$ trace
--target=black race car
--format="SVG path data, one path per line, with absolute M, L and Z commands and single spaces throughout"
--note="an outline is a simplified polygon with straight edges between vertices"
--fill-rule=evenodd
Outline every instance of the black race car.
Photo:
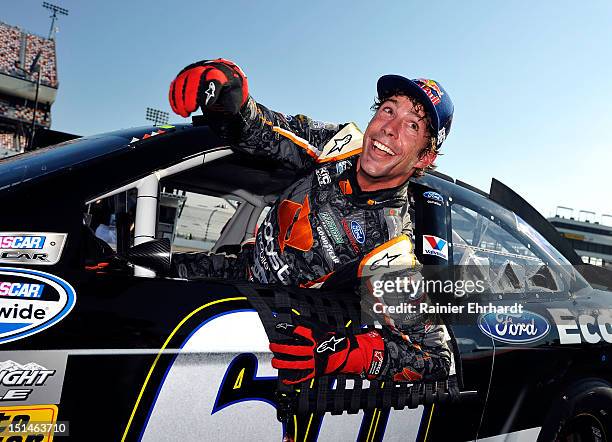
M 273 164 L 234 153 L 204 125 L 193 124 L 124 130 L 75 140 L 0 161 L 0 387 L 0 440 L 52 440 L 51 432 L 75 440 L 277 440 L 287 434 L 295 440 L 491 440 L 512 434 L 513 440 L 612 440 L 612 295 L 607 272 L 585 266 L 549 223 L 509 188 L 494 179 L 489 195 L 437 172 L 411 181 L 415 212 L 416 253 L 421 261 L 433 256 L 444 258 L 437 274 L 456 283 L 479 283 L 479 293 L 454 292 L 441 315 L 448 329 L 454 355 L 452 374 L 446 381 L 413 384 L 367 381 L 346 376 L 324 377 L 294 389 L 279 385 L 267 345 L 272 323 L 281 316 L 308 315 L 333 323 L 360 328 L 360 314 L 349 293 L 260 285 L 240 281 L 176 279 L 168 276 L 172 250 L 200 250 L 233 253 L 254 233 L 263 212 L 296 177 Z

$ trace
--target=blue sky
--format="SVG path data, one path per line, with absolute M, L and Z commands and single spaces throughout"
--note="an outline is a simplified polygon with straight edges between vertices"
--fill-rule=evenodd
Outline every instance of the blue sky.
M 70 15 L 60 19 L 57 37 L 59 92 L 52 114 L 54 129 L 85 135 L 145 124 L 144 113 L 146 106 L 170 111 L 166 95 L 169 83 L 183 66 L 197 60 L 222 56 L 236 61 L 248 75 L 253 97 L 271 108 L 288 113 L 302 113 L 326 121 L 354 121 L 364 130 L 372 114 L 369 108 L 375 96 L 375 82 L 381 74 L 396 73 L 411 77 L 430 77 L 441 82 L 455 102 L 455 120 L 438 162 L 439 170 L 488 191 L 492 176 L 512 187 L 548 217 L 558 205 L 612 215 L 612 143 L 608 135 L 612 117 L 612 3 L 606 0 L 582 2 L 542 0 L 538 2 L 518 1 L 333 1 L 285 2 L 268 0 L 223 2 L 94 1 L 56 0 L 56 4 L 69 9 Z M 38 0 L 5 0 L 0 20 L 46 36 L 51 21 Z M 173 116 L 170 121 L 184 121 L 180 116 Z

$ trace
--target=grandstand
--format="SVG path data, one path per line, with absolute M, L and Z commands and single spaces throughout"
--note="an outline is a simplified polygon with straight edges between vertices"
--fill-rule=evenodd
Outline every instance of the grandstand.
M 58 87 L 55 41 L 28 32 L 20 28 L 0 22 L 0 150 L 16 152 L 21 152 L 27 147 L 35 106 L 37 110 L 35 122 L 37 128 L 50 128 L 51 122 L 51 106 L 55 100 Z M 40 85 L 38 71 L 31 72 L 32 65 L 39 53 L 38 64 L 40 71 Z M 36 103 L 37 88 L 38 98 Z

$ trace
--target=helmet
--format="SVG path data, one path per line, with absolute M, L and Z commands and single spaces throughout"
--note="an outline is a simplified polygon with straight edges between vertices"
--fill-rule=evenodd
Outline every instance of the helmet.
M 399 75 L 384 75 L 377 81 L 377 90 L 379 99 L 383 100 L 400 91 L 406 92 L 408 95 L 416 97 L 424 106 L 431 120 L 436 141 L 436 148 L 439 149 L 441 145 L 449 134 L 453 116 L 454 108 L 453 104 L 448 94 L 439 83 L 433 80 L 420 78 L 411 80 Z

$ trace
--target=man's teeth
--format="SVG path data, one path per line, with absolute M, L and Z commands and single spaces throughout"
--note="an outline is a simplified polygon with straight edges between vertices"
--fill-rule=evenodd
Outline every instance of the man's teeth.
M 377 141 L 374 141 L 373 144 L 376 148 L 383 151 L 392 156 L 396 155 L 395 154 L 392 150 L 383 144 Z

